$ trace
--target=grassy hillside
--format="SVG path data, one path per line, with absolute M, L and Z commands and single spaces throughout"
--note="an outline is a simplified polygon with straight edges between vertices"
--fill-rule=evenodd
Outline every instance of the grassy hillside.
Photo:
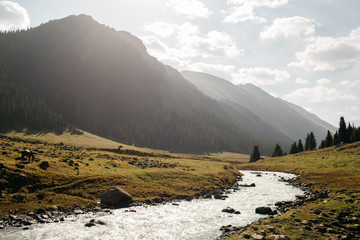
M 311 202 L 307 202 L 306 205 L 291 210 L 282 215 L 264 220 L 260 221 L 260 224 L 250 228 L 243 233 L 235 235 L 228 239 L 238 239 L 246 234 L 251 236 L 255 233 L 265 235 L 267 240 L 275 233 L 279 233 L 287 235 L 292 239 L 341 239 L 358 239 L 360 232 L 360 148 L 360 141 L 352 144 L 348 144 L 337 148 L 333 147 L 320 150 L 305 152 L 298 154 L 275 158 L 264 159 L 252 164 L 238 164 L 237 166 L 242 169 L 263 170 L 290 172 L 300 174 L 302 182 L 313 184 L 314 191 L 329 192 L 328 197 Z
M 87 137 L 98 143 L 103 147 L 109 148 L 113 143 L 117 148 L 119 144 L 98 138 L 86 133 L 77 137 L 64 135 L 55 137 L 51 135 L 43 135 L 44 139 L 51 138 L 62 139 L 62 143 L 58 143 L 36 140 L 36 135 L 29 136 L 33 140 L 0 136 L 1 155 L 0 160 L 0 179 L 2 192 L 7 197 L 0 197 L 0 216 L 4 216 L 12 212 L 17 213 L 33 211 L 39 208 L 46 208 L 53 205 L 72 208 L 76 205 L 95 205 L 101 193 L 111 186 L 116 185 L 122 187 L 132 195 L 135 201 L 143 201 L 155 199 L 169 200 L 167 199 L 192 197 L 197 194 L 210 191 L 227 186 L 236 179 L 238 173 L 232 165 L 203 156 L 167 153 L 162 151 L 133 149 L 129 146 L 124 146 L 119 153 L 99 148 L 79 146 Z M 24 148 L 34 150 L 36 161 L 28 163 L 17 159 L 22 155 L 20 153 Z M 27 199 L 22 202 L 17 201 L 12 198 L 16 193 L 25 193 Z M 46 170 L 40 169 L 39 164 L 46 160 L 50 165 Z M 76 145 L 67 144 L 74 141 L 73 137 L 78 140 Z
M 57 144 L 61 143 L 73 145 L 78 146 L 90 147 L 103 148 L 117 148 L 121 145 L 125 149 L 140 150 L 145 151 L 149 151 L 152 149 L 139 148 L 121 143 L 104 138 L 90 133 L 85 131 L 79 131 L 78 135 L 73 133 L 70 131 L 66 131 L 60 134 L 57 134 L 53 132 L 47 132 L 29 131 L 25 129 L 22 131 L 13 131 L 1 133 L 2 135 L 14 138 L 20 138 L 26 140 L 34 140 L 34 141 L 38 140 L 50 143 Z

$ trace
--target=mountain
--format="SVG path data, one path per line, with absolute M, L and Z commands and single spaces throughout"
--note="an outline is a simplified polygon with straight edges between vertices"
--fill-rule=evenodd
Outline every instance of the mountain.
M 181 74 L 190 82 L 206 95 L 217 101 L 232 107 L 237 114 L 241 115 L 245 115 L 252 119 L 257 119 L 262 122 L 262 132 L 263 136 L 275 136 L 273 132 L 277 132 L 277 142 L 287 144 L 284 149 L 288 149 L 288 144 L 299 139 L 304 139 L 311 130 L 319 141 L 325 137 L 328 130 L 335 131 L 335 127 L 322 120 L 315 115 L 310 113 L 298 106 L 285 101 L 279 98 L 275 98 L 258 87 L 251 84 L 241 85 L 235 85 L 225 80 L 208 74 L 196 72 L 185 71 Z M 243 125 L 244 121 L 239 121 L 238 124 Z M 259 126 L 259 122 L 255 125 Z
M 163 64 L 148 54 L 146 48 L 139 39 L 127 32 L 117 31 L 96 22 L 90 16 L 80 15 L 51 21 L 38 27 L 21 31 L 0 33 L 0 104 L 0 129 L 27 128 L 43 131 L 61 131 L 69 127 L 76 127 L 103 137 L 136 146 L 163 149 L 180 152 L 196 153 L 228 151 L 249 153 L 258 140 L 246 128 L 240 128 L 230 120 L 227 109 L 223 109 L 222 104 L 204 95 L 192 84 L 185 80 L 179 72 Z
M 278 141 L 286 150 L 293 140 L 305 136 L 307 132 L 314 130 L 316 134 L 325 132 L 326 124 L 300 109 L 279 99 L 275 99 L 253 86 L 235 86 L 226 81 L 205 74 L 193 73 L 183 74 L 187 77 L 192 76 L 203 81 L 188 81 L 176 70 L 163 64 L 148 54 L 146 48 L 139 39 L 127 32 L 115 30 L 100 24 L 87 15 L 79 15 L 49 22 L 28 30 L 0 33 L 0 130 L 19 129 L 26 128 L 39 131 L 50 131 L 59 132 L 75 127 L 97 135 L 130 145 L 168 150 L 178 152 L 197 153 L 227 151 L 245 153 L 250 153 L 255 144 L 259 145 L 261 154 L 269 155 Z

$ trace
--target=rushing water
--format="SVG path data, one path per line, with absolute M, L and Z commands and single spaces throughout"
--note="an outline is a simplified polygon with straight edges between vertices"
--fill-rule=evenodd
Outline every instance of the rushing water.
M 291 174 L 272 172 L 262 172 L 262 176 L 260 177 L 250 171 L 240 171 L 244 174 L 240 184 L 248 184 L 255 183 L 257 187 L 242 187 L 237 191 L 227 195 L 230 197 L 225 200 L 205 199 L 201 199 L 189 201 L 181 201 L 174 205 L 171 203 L 153 206 L 141 206 L 124 209 L 114 210 L 112 214 L 108 215 L 104 214 L 86 214 L 71 218 L 66 219 L 66 221 L 60 223 L 40 224 L 31 226 L 30 230 L 9 230 L 0 232 L 0 239 L 64 239 L 68 240 L 73 239 L 100 239 L 102 240 L 113 239 L 214 239 L 221 235 L 220 227 L 224 225 L 244 226 L 259 219 L 265 215 L 255 214 L 255 208 L 261 206 L 267 206 L 274 207 L 274 203 L 278 201 L 290 201 L 295 200 L 295 195 L 302 194 L 301 190 L 278 180 L 282 177 L 287 178 L 295 177 Z M 106 225 L 97 225 L 90 228 L 83 226 L 92 219 L 100 220 L 106 223 Z M 224 213 L 221 210 L 229 206 L 242 213 L 238 215 L 234 214 Z

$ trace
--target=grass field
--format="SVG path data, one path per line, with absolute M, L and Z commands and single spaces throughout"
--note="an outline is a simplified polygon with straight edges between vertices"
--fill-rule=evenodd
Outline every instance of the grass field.
M 241 169 L 276 171 L 288 172 L 300 174 L 302 182 L 313 184 L 314 191 L 325 191 L 329 192 L 328 197 L 324 199 L 319 199 L 313 202 L 306 203 L 306 205 L 291 210 L 277 217 L 263 220 L 242 233 L 234 235 L 228 239 L 241 239 L 247 234 L 251 236 L 254 234 L 262 235 L 266 239 L 272 239 L 271 235 L 278 234 L 283 234 L 288 236 L 292 239 L 358 239 L 360 230 L 360 141 L 352 144 L 345 144 L 344 146 L 336 148 L 334 147 L 275 158 L 264 159 L 252 164 L 237 164 L 237 167 Z
M 213 191 L 227 186 L 236 179 L 238 172 L 234 166 L 228 163 L 204 156 L 169 153 L 165 151 L 135 148 L 131 146 L 122 145 L 121 152 L 108 151 L 103 147 L 117 149 L 120 144 L 99 138 L 89 134 L 79 135 L 45 135 L 41 136 L 33 135 L 24 136 L 20 133 L 10 133 L 11 138 L 7 137 L 1 137 L 0 171 L 1 175 L 0 180 L 2 191 L 6 198 L 0 198 L 0 216 L 4 216 L 12 212 L 24 212 L 33 211 L 39 208 L 46 208 L 53 205 L 65 207 L 96 205 L 102 192 L 114 185 L 120 186 L 132 195 L 135 201 L 143 201 L 155 199 L 167 200 L 171 199 L 192 197 L 199 193 Z M 29 149 L 35 152 L 36 161 L 31 162 L 16 160 L 23 149 Z M 11 198 L 17 193 L 25 193 L 27 199 L 23 202 L 19 202 Z M 46 160 L 50 166 L 45 170 L 41 169 L 39 165 Z M 101 148 L 94 148 L 94 146 L 101 146 Z

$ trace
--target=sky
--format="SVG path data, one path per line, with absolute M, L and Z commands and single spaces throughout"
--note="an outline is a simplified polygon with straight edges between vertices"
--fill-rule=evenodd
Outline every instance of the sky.
M 274 96 L 296 104 L 315 114 L 336 127 L 342 115 L 347 122 L 360 121 L 360 0 L 189 0 L 57 0 L 15 0 L 13 1 L 0 1 L 0 31 L 35 27 L 50 20 L 63 18 L 70 15 L 87 14 L 99 22 L 120 31 L 127 31 L 141 39 L 147 48 L 149 53 L 160 61 L 181 71 L 186 70 L 205 72 L 225 79 L 235 84 L 252 83 Z

